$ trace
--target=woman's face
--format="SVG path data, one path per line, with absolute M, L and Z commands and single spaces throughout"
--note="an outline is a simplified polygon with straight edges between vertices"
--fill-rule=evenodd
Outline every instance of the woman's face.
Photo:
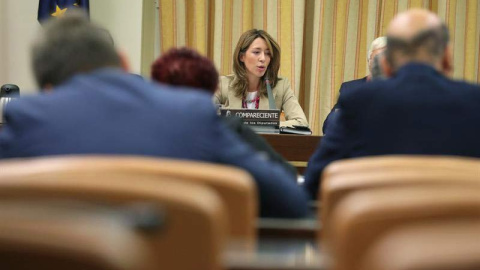
M 240 56 L 240 61 L 244 63 L 246 68 L 247 74 L 249 78 L 258 78 L 262 77 L 265 73 L 270 62 L 271 58 L 271 53 L 264 39 L 259 37 L 254 40 L 248 48 L 246 52 Z

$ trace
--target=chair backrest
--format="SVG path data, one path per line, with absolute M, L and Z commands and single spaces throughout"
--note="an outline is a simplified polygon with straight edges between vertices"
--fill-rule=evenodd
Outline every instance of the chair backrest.
M 319 213 L 323 226 L 322 230 L 325 237 L 328 233 L 329 229 L 329 221 L 339 202 L 349 194 L 358 190 L 388 188 L 406 186 L 455 185 L 462 184 L 460 185 L 480 186 L 480 159 L 457 157 L 431 156 L 381 156 L 379 157 L 369 157 L 345 160 L 335 162 L 328 166 L 324 172 L 321 190 L 321 195 L 322 207 Z
M 234 238 L 239 238 L 248 243 L 254 244 L 256 239 L 255 223 L 258 212 L 258 205 L 257 190 L 254 182 L 248 173 L 238 168 L 201 162 L 133 156 L 97 156 L 87 155 L 85 156 L 65 156 L 28 159 L 16 161 L 5 161 L 0 163 L 0 178 L 5 177 L 48 176 L 54 174 L 57 179 L 67 179 L 71 176 L 82 175 L 98 175 L 98 179 L 103 175 L 122 174 L 121 179 L 131 182 L 136 180 L 137 176 L 146 175 L 157 181 L 180 180 L 204 184 L 218 192 L 226 207 L 229 221 L 230 235 Z
M 469 270 L 480 269 L 480 220 L 451 221 L 431 223 L 423 223 L 403 226 L 390 232 L 376 242 L 368 251 L 363 259 L 358 264 L 361 270 Z
M 59 270 L 63 269 L 84 270 L 144 270 L 155 269 L 154 258 L 144 240 L 144 236 L 139 226 L 135 226 L 134 213 L 113 207 L 102 206 L 95 204 L 67 201 L 24 200 L 20 201 L 0 201 L 0 264 L 0 268 L 13 270 L 28 269 L 42 269 Z M 148 230 L 154 231 L 161 228 L 159 222 L 156 227 L 149 225 Z M 150 212 L 152 218 L 160 213 Z M 146 212 L 140 216 L 147 216 Z
M 428 186 L 424 187 L 413 187 L 357 191 L 341 201 L 332 216 L 331 225 L 331 233 L 329 237 L 335 263 L 335 270 L 355 269 L 368 248 L 378 239 L 393 229 L 409 224 L 413 224 L 417 222 L 437 222 L 445 220 L 480 219 L 480 188 L 476 189 L 465 187 L 441 187 Z
M 325 179 L 333 177 L 342 174 L 391 170 L 401 170 L 407 168 L 424 168 L 436 169 L 440 168 L 450 170 L 464 169 L 469 170 L 478 170 L 479 159 L 475 158 L 454 156 L 437 156 L 431 155 L 427 156 L 423 155 L 384 155 L 380 156 L 371 156 L 351 159 L 347 159 L 334 162 L 327 166 L 323 172 L 322 178 Z
M 121 170 L 104 171 L 100 170 L 91 170 L 79 168 L 72 173 L 55 173 L 55 169 L 40 174 L 12 173 L 11 168 L 7 164 L 15 164 L 15 170 L 31 171 L 34 165 L 41 173 L 43 167 L 33 161 L 18 162 L 1 162 L 0 167 L 0 196 L 1 200 L 16 199 L 73 199 L 77 200 L 122 205 L 133 202 L 142 201 L 158 205 L 163 208 L 166 215 L 165 224 L 162 229 L 151 233 L 144 239 L 156 258 L 155 263 L 160 269 L 222 269 L 222 250 L 226 239 L 228 226 L 224 205 L 217 193 L 207 186 L 191 182 L 181 181 L 172 177 L 160 177 L 154 174 L 141 173 L 134 175 Z M 39 162 L 45 164 L 50 163 L 45 160 Z M 62 168 L 58 163 L 53 163 Z

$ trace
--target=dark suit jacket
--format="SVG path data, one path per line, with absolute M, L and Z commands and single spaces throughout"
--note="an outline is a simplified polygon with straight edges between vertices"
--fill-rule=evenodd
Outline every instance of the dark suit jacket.
M 279 164 L 286 170 L 296 179 L 297 172 L 296 168 L 292 165 L 273 149 L 265 139 L 258 134 L 253 131 L 249 126 L 244 124 L 242 119 L 235 117 L 222 117 L 222 119 L 227 126 L 245 142 L 257 151 L 261 153 L 267 159 L 275 162 Z
M 319 178 L 323 170 L 330 162 L 341 159 L 373 155 L 398 154 L 450 155 L 480 157 L 480 87 L 466 82 L 450 80 L 429 66 L 421 64 L 413 63 L 400 68 L 395 77 L 388 80 L 371 82 L 341 95 L 338 104 L 340 109 L 326 136 L 322 140 L 321 144 L 309 161 L 305 176 L 306 188 L 313 197 L 317 194 L 319 186 Z
M 115 69 L 103 69 L 88 74 L 76 76 L 55 89 L 52 93 L 22 98 L 9 104 L 5 113 L 7 122 L 0 133 L 0 157 L 5 158 L 71 154 L 120 154 L 141 155 L 195 160 L 232 165 L 245 169 L 253 175 L 258 189 L 261 216 L 276 217 L 300 217 L 305 215 L 307 211 L 306 195 L 295 183 L 287 172 L 276 163 L 268 162 L 244 143 L 223 124 L 216 114 L 210 95 L 197 91 L 186 91 L 173 90 L 169 87 L 150 83 L 137 76 L 121 72 Z
M 339 92 L 339 97 L 341 93 L 348 92 L 352 89 L 354 89 L 362 85 L 367 82 L 367 77 L 365 77 L 360 79 L 344 82 L 341 86 Z M 330 122 L 332 122 L 335 115 L 335 112 L 338 108 L 338 103 L 336 103 L 329 114 L 328 114 L 326 119 L 325 120 L 322 129 L 322 133 L 326 134 L 327 127 Z

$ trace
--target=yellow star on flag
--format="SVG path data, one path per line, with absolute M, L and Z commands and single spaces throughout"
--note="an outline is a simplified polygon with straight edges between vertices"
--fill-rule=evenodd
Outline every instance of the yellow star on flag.
M 59 17 L 63 16 L 67 9 L 68 8 L 61 9 L 57 4 L 56 9 L 56 11 L 50 15 L 54 16 L 52 17 Z

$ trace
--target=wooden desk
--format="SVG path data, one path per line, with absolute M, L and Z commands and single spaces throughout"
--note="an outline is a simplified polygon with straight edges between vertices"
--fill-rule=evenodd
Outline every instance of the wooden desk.
M 299 219 L 289 219 L 267 218 L 261 218 L 257 220 L 257 224 L 258 238 L 262 240 L 263 239 L 290 239 L 305 240 L 310 241 L 313 243 L 317 241 L 317 234 L 321 232 L 321 225 L 318 221 L 316 217 L 311 218 Z
M 259 240 L 256 250 L 245 250 L 242 246 L 238 247 L 233 243 L 228 246 L 224 255 L 225 269 L 230 270 L 320 270 L 327 269 L 326 264 L 325 256 L 317 246 L 316 244 L 303 240 L 287 239 L 289 240 Z
M 281 155 L 290 162 L 296 167 L 300 174 L 302 174 L 307 165 L 308 160 L 314 152 L 321 140 L 322 136 L 313 136 L 315 135 L 308 136 L 300 135 L 278 134 L 261 134 L 262 137 Z

